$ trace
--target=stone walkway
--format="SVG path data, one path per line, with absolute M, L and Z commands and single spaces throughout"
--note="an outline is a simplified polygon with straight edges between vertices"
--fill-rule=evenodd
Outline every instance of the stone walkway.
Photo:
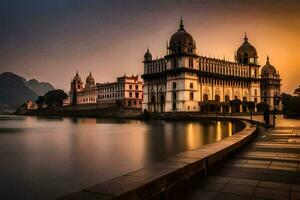
M 200 183 L 187 197 L 188 200 L 201 199 L 209 200 L 210 199 L 251 199 L 255 200 L 263 199 L 286 200 L 300 199 L 300 120 L 288 120 L 280 118 L 276 120 L 277 126 L 272 129 L 266 129 L 262 128 L 256 139 L 252 142 L 241 152 L 231 159 L 227 161 L 219 168 L 208 174 Z

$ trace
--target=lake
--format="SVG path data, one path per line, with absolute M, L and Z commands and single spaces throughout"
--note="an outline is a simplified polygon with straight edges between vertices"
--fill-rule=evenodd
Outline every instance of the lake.
M 1 199 L 54 199 L 129 172 L 146 166 L 183 151 L 194 149 L 206 144 L 221 140 L 231 135 L 237 131 L 238 127 L 230 122 L 219 122 L 176 121 L 172 122 L 158 121 L 143 122 L 135 120 L 109 120 L 89 118 L 46 118 L 15 116 L 0 116 L 0 187 Z

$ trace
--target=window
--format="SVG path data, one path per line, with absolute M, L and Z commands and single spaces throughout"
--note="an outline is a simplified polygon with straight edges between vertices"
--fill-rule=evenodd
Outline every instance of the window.
M 177 84 L 176 86 L 176 82 L 173 82 L 173 88 L 175 91 Z
M 190 83 L 190 89 L 193 89 L 193 83 Z
M 189 58 L 189 68 L 193 68 L 193 58 Z
M 137 91 L 135 94 L 135 98 L 139 98 L 139 93 Z
M 129 96 L 132 97 L 132 93 L 130 91 Z
M 176 58 L 173 58 L 172 61 L 172 66 L 173 68 L 177 68 L 178 66 L 178 62 Z
M 132 85 L 129 85 L 129 89 L 131 90 L 132 89 Z
M 130 108 L 131 104 L 131 101 L 128 101 L 128 105 Z
M 190 92 L 190 100 L 194 100 L 193 92 Z
M 136 84 L 135 89 L 138 90 L 138 85 L 137 86 Z

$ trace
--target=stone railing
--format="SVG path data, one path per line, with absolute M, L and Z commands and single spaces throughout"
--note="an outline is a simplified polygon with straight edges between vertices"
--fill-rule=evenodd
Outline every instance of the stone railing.
M 245 146 L 254 136 L 258 130 L 258 128 L 245 121 L 242 122 L 245 123 L 245 128 L 233 135 L 218 142 L 212 143 L 193 150 L 183 152 L 147 167 L 138 170 L 93 186 L 61 198 L 59 199 L 68 200 L 91 200 L 106 199 L 104 200 L 117 199 L 182 199 L 188 191 L 191 188 L 210 170 L 220 165 L 225 160 Z

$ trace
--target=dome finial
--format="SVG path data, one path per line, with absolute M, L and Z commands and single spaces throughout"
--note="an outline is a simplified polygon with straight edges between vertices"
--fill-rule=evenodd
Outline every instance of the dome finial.
M 181 15 L 180 22 L 180 26 L 179 30 L 184 30 L 183 19 Z
M 270 64 L 269 56 L 267 54 L 267 59 L 266 63 L 269 64 Z
M 78 71 L 77 69 L 76 74 L 78 77 Z
M 247 32 L 245 32 L 244 41 L 247 42 L 248 42 Z

